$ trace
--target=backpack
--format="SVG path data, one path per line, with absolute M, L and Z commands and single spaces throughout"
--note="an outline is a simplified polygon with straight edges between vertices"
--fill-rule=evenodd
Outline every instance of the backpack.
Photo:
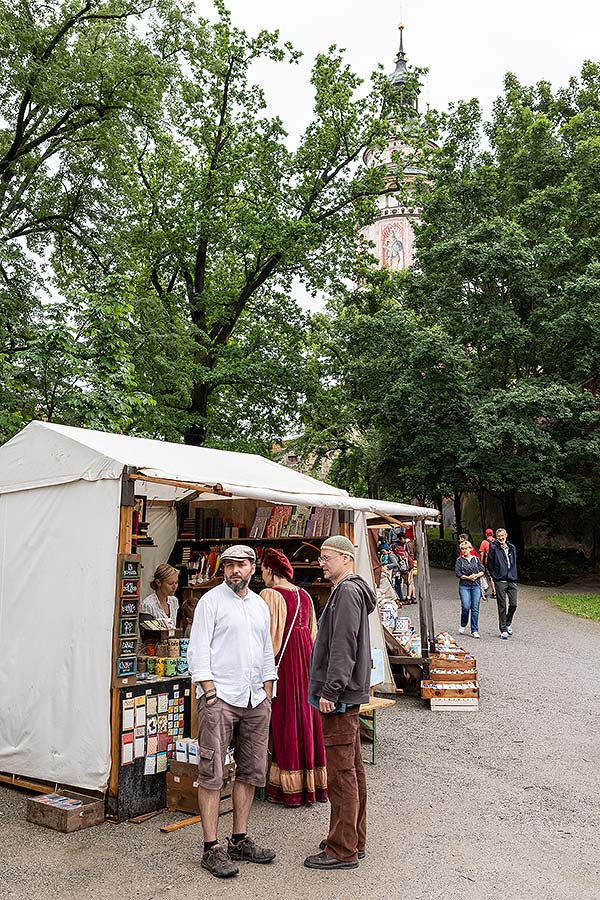
M 399 555 L 399 568 L 400 572 L 404 573 L 408 573 L 412 568 L 411 560 L 407 553 Z

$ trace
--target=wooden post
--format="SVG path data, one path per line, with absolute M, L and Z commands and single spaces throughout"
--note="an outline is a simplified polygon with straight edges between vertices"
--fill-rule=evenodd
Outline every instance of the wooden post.
M 429 657 L 430 635 L 430 625 L 428 615 L 428 607 L 426 591 L 426 583 L 428 576 L 428 565 L 426 565 L 427 555 L 427 549 L 425 540 L 423 520 L 419 519 L 415 521 L 415 540 L 417 556 L 418 574 L 418 588 L 417 593 L 419 610 L 421 645 L 421 654 L 423 658 Z
M 425 598 L 430 636 L 429 649 L 431 653 L 435 648 L 435 630 L 433 610 L 432 599 L 430 569 L 429 564 L 427 530 L 423 524 L 423 557 L 426 568 L 425 593 Z

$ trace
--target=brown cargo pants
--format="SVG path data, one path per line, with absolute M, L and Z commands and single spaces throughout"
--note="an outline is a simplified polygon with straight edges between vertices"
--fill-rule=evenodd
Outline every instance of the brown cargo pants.
M 329 798 L 331 806 L 330 823 L 326 852 L 341 861 L 356 861 L 358 852 L 365 850 L 366 838 L 366 805 L 367 793 L 365 773 L 361 752 L 359 725 L 359 706 L 353 706 L 344 713 L 321 714 L 323 736 L 326 752 L 327 781 Z

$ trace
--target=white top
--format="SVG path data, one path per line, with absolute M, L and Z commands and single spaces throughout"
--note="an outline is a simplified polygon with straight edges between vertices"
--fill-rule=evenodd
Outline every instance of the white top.
M 167 629 L 171 631 L 175 630 L 179 605 L 178 599 L 174 596 L 168 596 L 167 601 L 169 609 L 169 615 L 166 614 L 156 593 L 154 591 L 144 599 L 140 606 L 139 612 L 142 613 L 150 614 L 159 621 L 165 621 Z
M 268 607 L 261 597 L 253 591 L 248 591 L 243 599 L 223 583 L 206 593 L 197 605 L 191 630 L 188 651 L 188 664 L 193 683 L 213 680 L 219 698 L 232 706 L 247 707 L 249 702 L 253 708 L 260 704 L 266 696 L 262 682 L 277 679 L 270 633 L 270 616 Z M 201 697 L 202 691 L 199 686 L 196 693 Z

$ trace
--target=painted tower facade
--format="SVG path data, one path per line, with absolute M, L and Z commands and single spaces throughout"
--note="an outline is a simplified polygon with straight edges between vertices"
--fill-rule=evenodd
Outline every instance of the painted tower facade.
M 389 176 L 386 192 L 381 194 L 378 200 L 378 213 L 375 222 L 361 230 L 361 235 L 374 245 L 379 267 L 385 267 L 395 270 L 405 269 L 413 264 L 415 256 L 413 222 L 419 220 L 419 209 L 410 205 L 402 205 L 395 192 L 401 183 L 405 184 L 424 174 L 423 170 L 411 166 L 408 158 L 406 166 L 401 164 L 402 155 L 408 157 L 411 149 L 405 138 L 399 135 L 389 141 L 386 151 L 367 151 L 363 159 L 367 165 L 379 165 L 383 162 L 388 166 Z M 403 46 L 403 26 L 400 24 L 400 44 L 396 59 L 396 67 L 390 78 L 393 85 L 401 92 L 406 82 L 407 74 L 407 59 Z M 418 96 L 406 101 L 418 114 Z

